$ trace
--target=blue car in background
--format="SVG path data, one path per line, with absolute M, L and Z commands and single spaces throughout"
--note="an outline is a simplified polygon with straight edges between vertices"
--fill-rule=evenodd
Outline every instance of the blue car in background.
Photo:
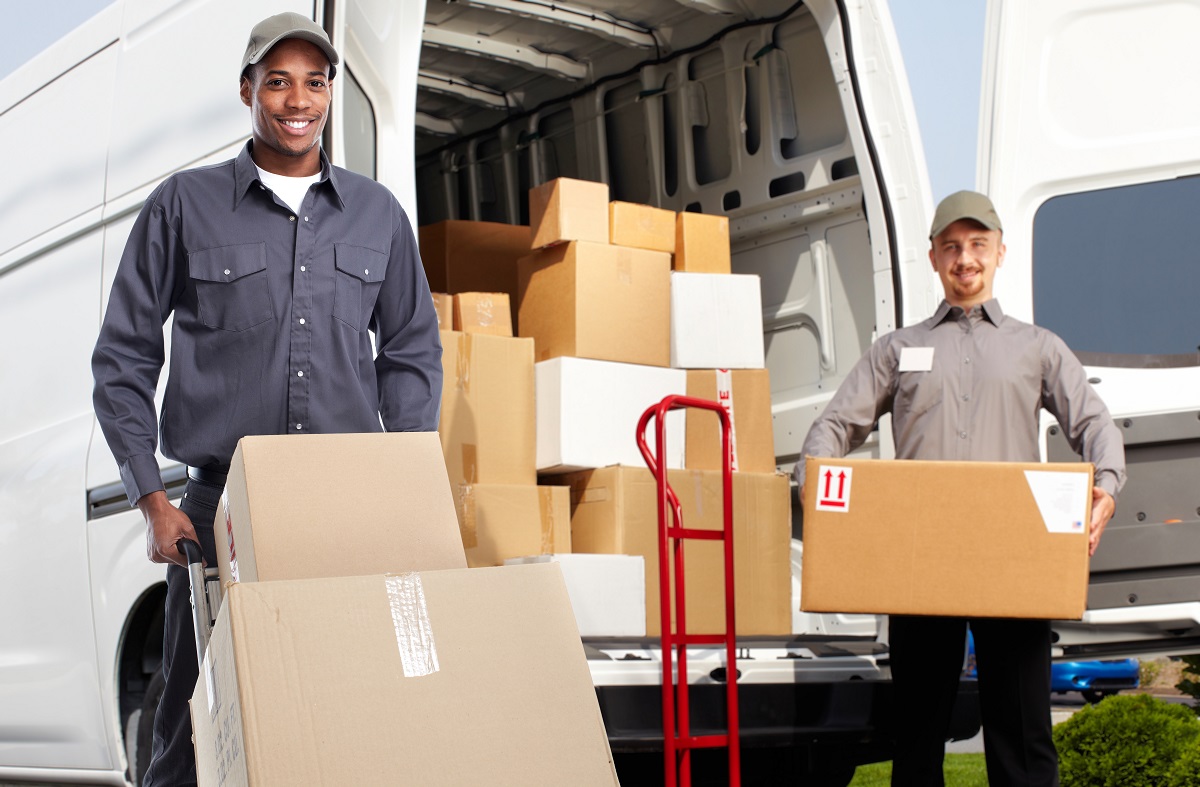
M 1140 683 L 1139 660 L 1132 658 L 1113 660 L 1054 662 L 1051 669 L 1051 693 L 1080 692 L 1086 702 L 1095 704 L 1106 697 L 1124 690 L 1139 688 Z M 973 637 L 969 632 L 966 677 L 977 677 Z
M 1051 681 L 1051 691 L 1057 693 L 1079 691 L 1088 703 L 1095 703 L 1122 690 L 1133 689 L 1139 687 L 1139 663 L 1137 659 L 1129 659 L 1070 662 L 1056 662 L 1052 664 Z

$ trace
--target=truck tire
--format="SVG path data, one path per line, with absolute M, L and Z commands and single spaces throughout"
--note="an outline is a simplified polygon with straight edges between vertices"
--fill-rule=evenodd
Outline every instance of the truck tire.
M 127 721 L 124 735 L 128 768 L 128 775 L 132 785 L 141 785 L 150 762 L 153 740 L 153 726 L 155 715 L 166 684 L 161 666 L 152 674 L 140 706 L 131 713 Z

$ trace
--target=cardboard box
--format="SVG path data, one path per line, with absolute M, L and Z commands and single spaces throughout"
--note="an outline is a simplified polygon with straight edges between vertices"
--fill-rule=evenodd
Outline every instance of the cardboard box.
M 284 582 L 243 583 L 229 588 L 191 701 L 199 785 L 372 785 L 557 784 L 618 785 L 587 661 L 557 564 L 496 568 Z
M 687 389 L 686 373 L 681 370 L 563 357 L 535 364 L 537 428 L 537 468 L 540 473 L 562 472 L 621 464 L 645 467 L 644 460 L 637 446 L 636 431 L 643 412 L 669 395 L 683 395 Z M 667 416 L 667 468 L 684 467 L 685 447 L 685 414 L 676 410 Z M 647 442 L 655 449 L 655 426 L 648 424 Z
M 453 297 L 453 330 L 468 333 L 512 337 L 513 332 L 509 297 L 507 293 L 473 293 L 457 293 Z
M 729 274 L 731 270 L 731 256 L 728 218 L 724 216 L 710 215 L 688 212 L 677 213 L 674 269 L 680 271 L 721 274 Z
M 774 473 L 776 469 L 769 374 L 767 369 L 721 370 L 692 370 L 687 372 L 687 396 L 722 403 L 731 417 L 732 469 L 736 472 Z M 689 407 L 686 411 L 686 453 L 685 466 L 690 469 L 721 470 L 723 466 L 721 431 L 717 414 Z
M 571 552 L 569 492 L 563 486 L 463 485 L 456 490 L 455 502 L 469 567 L 499 566 L 508 558 Z
M 453 296 L 448 294 L 435 292 L 432 294 L 435 310 L 438 316 L 439 330 L 451 330 L 453 327 Z
M 531 563 L 554 562 L 560 566 L 580 632 L 581 637 L 628 637 L 641 638 L 646 636 L 645 591 L 645 576 L 644 559 L 639 556 L 592 554 L 554 554 L 507 559 L 505 565 L 518 565 Z M 559 487 L 566 493 L 567 487 Z
M 676 240 L 676 212 L 629 202 L 614 201 L 609 203 L 609 218 L 610 242 L 615 245 L 674 253 Z
M 521 301 L 518 334 L 535 339 L 537 360 L 570 356 L 668 367 L 670 359 L 670 257 L 665 253 L 590 243 L 576 242 L 545 249 L 519 261 Z
M 671 274 L 670 340 L 671 348 L 671 365 L 676 368 L 703 369 L 763 368 L 765 360 L 760 278 L 755 275 L 724 275 L 675 272 Z
M 482 483 L 536 485 L 533 344 L 532 340 L 442 331 L 443 388 L 439 432 L 451 485 Z
M 462 567 L 466 564 L 441 448 L 436 433 L 378 433 L 247 436 L 238 442 L 215 524 L 220 583 L 262 581 Z
M 531 229 L 525 226 L 488 222 L 450 220 L 419 227 L 418 233 L 421 256 L 431 290 L 452 294 L 466 292 L 501 292 L 510 295 L 510 319 L 516 322 L 517 288 L 517 260 L 530 252 Z
M 1079 619 L 1085 609 L 1088 580 L 1087 546 L 1092 484 L 1091 464 L 1066 464 L 809 459 L 806 465 L 801 609 L 810 612 L 880 613 L 1019 618 Z
M 733 478 L 736 630 L 739 636 L 791 634 L 791 528 L 789 480 L 781 474 L 737 473 Z M 638 555 L 645 559 L 646 627 L 648 636 L 661 635 L 658 544 L 657 493 L 653 476 L 644 468 L 612 467 L 562 476 L 561 481 L 572 488 L 572 542 L 574 552 Z M 725 632 L 722 544 L 714 541 L 688 541 L 684 548 L 685 556 L 688 629 L 692 634 Z M 707 471 L 669 471 L 668 480 L 680 500 L 685 528 L 720 529 L 723 515 L 721 473 Z
M 558 178 L 530 189 L 528 193 L 530 219 L 532 234 L 531 247 L 537 249 L 568 241 L 587 241 L 605 244 L 609 242 L 609 187 L 604 183 L 564 178 Z

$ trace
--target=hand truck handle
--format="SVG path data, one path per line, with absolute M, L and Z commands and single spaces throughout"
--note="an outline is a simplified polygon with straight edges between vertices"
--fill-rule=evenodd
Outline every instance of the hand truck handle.
M 190 588 L 190 597 L 193 615 L 193 623 L 198 667 L 202 665 L 211 633 L 211 620 L 208 610 L 207 587 L 203 551 L 196 541 L 189 539 L 180 539 L 175 546 L 184 554 L 188 562 L 187 570 Z

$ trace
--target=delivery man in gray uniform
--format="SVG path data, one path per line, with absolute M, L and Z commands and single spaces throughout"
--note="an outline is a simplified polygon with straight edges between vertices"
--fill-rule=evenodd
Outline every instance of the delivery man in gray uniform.
M 409 220 L 392 193 L 374 181 L 331 165 L 319 147 L 339 58 L 324 30 L 303 16 L 285 12 L 255 25 L 241 64 L 240 97 L 251 110 L 252 138 L 235 160 L 172 175 L 151 194 L 133 228 L 122 257 L 93 359 L 95 410 L 130 499 L 146 517 L 148 558 L 168 565 L 163 664 L 166 684 L 154 723 L 152 758 L 145 785 L 195 784 L 196 775 L 187 702 L 198 679 L 186 575 L 177 542 L 184 538 L 199 540 L 209 565 L 216 565 L 213 519 L 236 442 L 244 435 L 437 430 L 442 380 L 441 351 L 437 319 Z M 164 357 L 163 325 L 173 313 L 171 360 L 161 416 L 162 455 L 187 465 L 189 481 L 180 509 L 168 502 L 155 456 L 157 434 L 154 396 Z
M 1043 407 L 1057 418 L 1072 448 L 1096 467 L 1089 549 L 1093 554 L 1125 480 L 1123 441 L 1104 404 L 1088 383 L 1083 367 L 1059 336 L 1006 315 L 992 295 L 993 278 L 1005 259 L 1001 222 L 988 197 L 974 192 L 957 192 L 939 203 L 932 225 L 930 260 L 942 283 L 945 298 L 931 319 L 882 336 L 853 368 L 806 437 L 801 456 L 840 457 L 862 444 L 881 415 L 891 412 L 897 459 L 1038 462 L 1038 413 Z M 961 669 L 968 622 L 975 638 L 988 777 L 991 787 L 1040 787 L 1058 784 L 1057 755 L 1050 733 L 1050 624 L 1039 620 L 891 616 L 890 655 L 894 683 L 896 744 L 892 785 L 943 785 L 944 746 Z M 794 470 L 804 495 L 804 461 Z

